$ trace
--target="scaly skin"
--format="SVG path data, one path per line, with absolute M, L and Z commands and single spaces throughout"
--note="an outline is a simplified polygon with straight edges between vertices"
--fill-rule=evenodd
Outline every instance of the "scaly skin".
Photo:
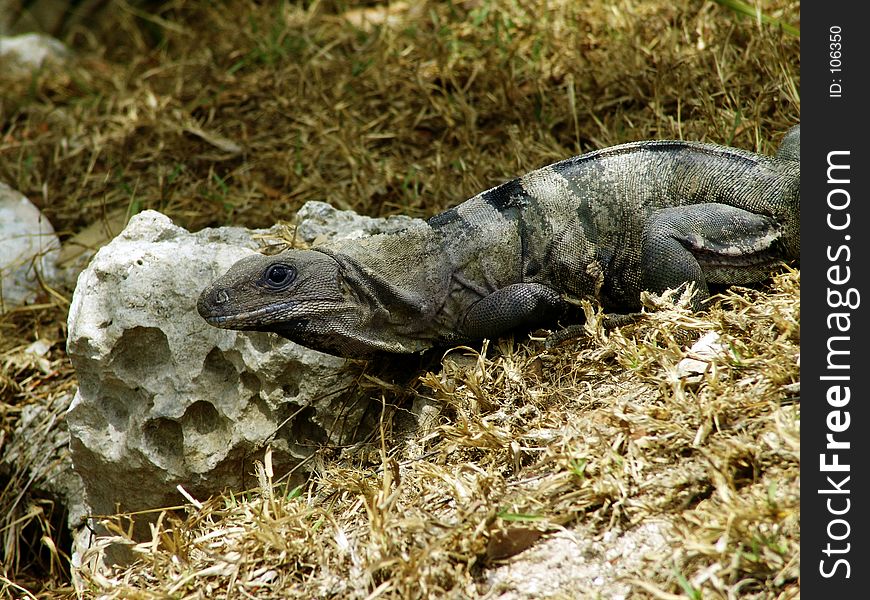
M 379 352 L 412 353 L 436 346 L 497 337 L 511 330 L 551 324 L 568 311 L 568 299 L 597 298 L 607 312 L 624 313 L 639 310 L 641 290 L 660 292 L 693 281 L 698 291 L 695 300 L 697 308 L 709 295 L 708 284 L 743 284 L 764 280 L 778 263 L 800 259 L 800 136 L 798 124 L 787 133 L 776 156 L 770 157 L 724 146 L 680 141 L 646 141 L 620 145 L 574 157 L 532 172 L 484 192 L 418 226 L 397 233 L 242 259 L 201 294 L 197 310 L 213 326 L 231 329 L 270 331 L 314 349 L 346 357 L 366 357 Z

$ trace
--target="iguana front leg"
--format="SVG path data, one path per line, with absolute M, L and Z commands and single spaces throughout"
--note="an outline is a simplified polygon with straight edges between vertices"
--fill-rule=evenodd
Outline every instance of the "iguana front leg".
M 782 236 L 773 218 L 715 202 L 660 209 L 652 214 L 643 230 L 641 250 L 641 277 L 642 289 L 658 293 L 694 281 L 697 291 L 693 301 L 696 311 L 709 296 L 708 283 L 740 284 L 760 280 L 759 273 L 764 272 L 778 261 L 772 245 Z
M 480 299 L 467 310 L 461 325 L 461 335 L 470 339 L 488 338 L 493 339 L 513 330 L 523 328 L 531 328 L 554 320 L 563 313 L 567 305 L 556 291 L 546 286 L 535 283 L 517 283 L 502 288 Z

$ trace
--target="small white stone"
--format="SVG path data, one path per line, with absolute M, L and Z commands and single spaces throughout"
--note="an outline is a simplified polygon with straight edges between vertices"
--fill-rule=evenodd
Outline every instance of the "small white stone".
M 54 284 L 58 278 L 56 263 L 59 252 L 59 242 L 51 224 L 26 197 L 4 184 L 0 182 L 0 312 L 5 312 L 8 308 L 34 302 L 40 289 L 37 273 L 49 284 Z
M 689 351 L 690 357 L 685 358 L 680 361 L 677 366 L 677 372 L 680 377 L 690 377 L 696 375 L 703 374 L 709 370 L 711 360 L 725 356 L 727 348 L 720 340 L 719 334 L 715 332 L 707 332 L 694 344 Z
M 24 70 L 34 70 L 39 68 L 48 61 L 62 61 L 68 54 L 68 50 L 61 42 L 50 36 L 37 33 L 27 33 L 15 36 L 0 36 L 0 59 L 6 59 L 3 61 Z

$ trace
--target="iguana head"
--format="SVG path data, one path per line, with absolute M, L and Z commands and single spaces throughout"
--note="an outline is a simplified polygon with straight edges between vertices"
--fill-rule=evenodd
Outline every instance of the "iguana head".
M 240 260 L 201 293 L 197 305 L 198 313 L 210 324 L 223 329 L 264 331 L 276 333 L 307 346 L 334 354 L 343 354 L 336 345 L 341 346 L 331 333 L 337 326 L 349 330 L 358 319 L 356 304 L 348 301 L 348 291 L 343 284 L 339 265 L 331 256 L 317 251 L 305 250 L 289 250 L 274 256 L 254 255 Z
M 289 250 L 273 256 L 255 255 L 240 260 L 201 293 L 197 305 L 198 312 L 209 324 L 224 329 L 272 332 L 312 349 L 344 357 L 363 357 L 379 352 L 411 352 L 419 350 L 390 340 L 382 321 L 390 315 L 380 315 L 384 311 L 370 301 L 370 296 L 359 282 L 360 278 L 346 256 L 315 250 Z

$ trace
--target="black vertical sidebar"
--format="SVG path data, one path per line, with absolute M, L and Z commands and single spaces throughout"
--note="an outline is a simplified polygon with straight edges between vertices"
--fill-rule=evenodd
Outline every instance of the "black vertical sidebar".
M 870 117 L 870 25 L 863 16 L 865 5 L 859 2 L 803 2 L 801 10 L 801 331 L 801 591 L 806 598 L 868 598 L 870 542 L 867 525 L 870 512 L 870 415 L 867 410 L 870 387 L 870 335 L 867 328 L 870 294 L 867 284 L 870 267 L 870 215 L 867 210 L 870 175 L 867 122 Z

